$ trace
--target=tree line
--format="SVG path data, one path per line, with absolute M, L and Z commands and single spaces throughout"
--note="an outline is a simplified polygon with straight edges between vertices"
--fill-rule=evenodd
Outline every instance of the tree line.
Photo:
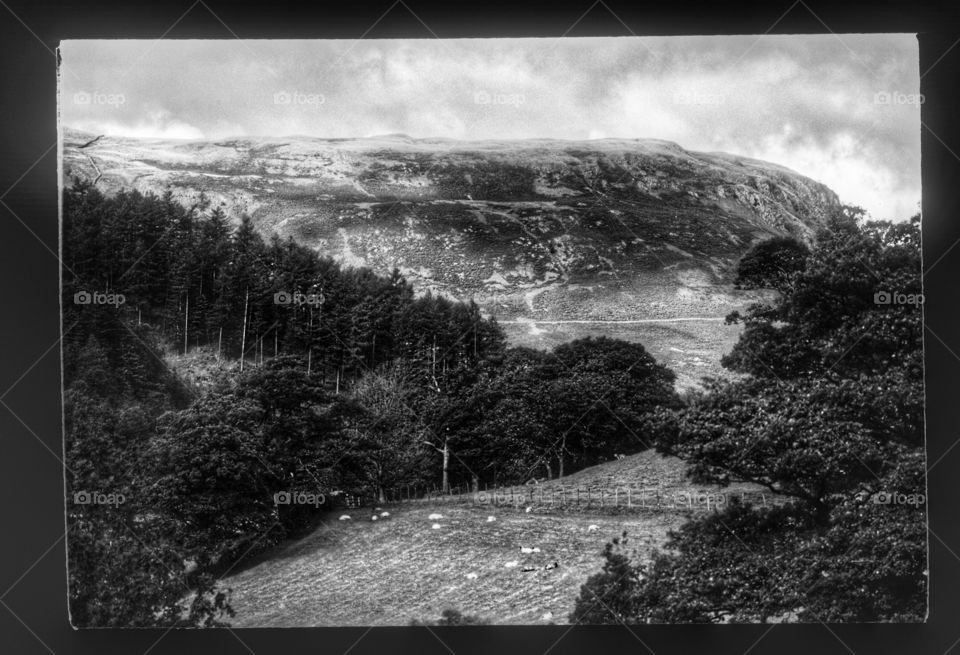
M 64 191 L 62 307 L 71 612 L 74 625 L 221 625 L 234 611 L 218 577 L 309 525 L 348 493 L 380 498 L 403 485 L 514 484 L 535 477 L 558 477 L 623 453 L 650 447 L 643 420 L 658 407 L 679 407 L 671 373 L 639 345 L 603 338 L 577 340 L 548 352 L 508 347 L 497 322 L 482 317 L 476 305 L 416 293 L 397 271 L 381 277 L 366 269 L 347 269 L 291 241 L 260 238 L 248 217 L 232 227 L 220 210 L 203 200 L 186 207 L 169 193 L 161 197 L 131 191 L 109 196 L 80 181 Z M 200 349 L 234 365 L 231 373 L 204 390 L 191 387 L 168 367 L 169 356 Z M 322 505 L 277 502 L 280 494 L 315 491 L 326 498 Z M 89 502 L 97 495 L 125 499 L 122 503 Z

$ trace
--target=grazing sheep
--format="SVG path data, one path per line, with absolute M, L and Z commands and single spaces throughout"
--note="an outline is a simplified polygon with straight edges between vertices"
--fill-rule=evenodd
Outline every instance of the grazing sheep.
M 559 563 L 556 561 L 551 564 L 549 564 L 543 567 L 545 571 L 546 570 L 551 570 L 559 567 Z
M 537 570 L 537 568 L 532 566 L 526 566 L 521 569 L 522 572 L 532 572 Z
M 378 520 L 378 516 L 377 515 L 373 515 L 371 518 L 372 521 L 376 521 Z
M 547 620 L 551 620 L 553 617 L 553 613 L 549 611 L 542 615 L 541 619 L 546 621 Z
M 443 518 L 442 514 L 437 513 L 433 513 L 428 516 L 429 521 L 430 520 L 439 520 Z
M 616 454 L 614 455 L 617 460 L 621 460 L 625 459 L 625 455 L 623 454 Z
M 496 517 L 492 516 L 488 516 L 486 520 L 487 523 L 494 522 L 496 521 Z
M 587 527 L 588 532 L 595 532 L 599 530 L 599 526 L 596 525 L 596 524 L 592 524 Z
M 197 567 L 197 562 L 194 560 L 183 559 L 184 568 L 184 572 L 189 575 L 195 571 Z
M 383 509 L 379 507 L 375 507 L 373 510 L 378 512 L 382 510 Z
M 541 552 L 539 547 L 521 547 L 520 549 L 522 554 L 538 553 Z
M 477 579 L 478 575 L 475 573 L 470 573 L 466 575 L 466 578 L 469 579 L 473 580 Z
M 438 523 L 434 523 L 432 526 L 432 529 L 440 529 L 441 527 L 442 526 Z
M 339 518 L 340 521 L 349 520 L 351 520 L 351 517 L 348 515 L 341 515 Z
M 532 507 L 531 506 L 527 506 L 525 510 L 526 513 L 530 513 L 532 511 Z
M 505 564 L 505 568 L 511 568 L 515 567 L 519 565 L 519 561 L 510 561 Z
M 390 516 L 389 512 L 385 511 L 384 511 L 382 512 L 381 512 L 380 516 L 385 518 Z

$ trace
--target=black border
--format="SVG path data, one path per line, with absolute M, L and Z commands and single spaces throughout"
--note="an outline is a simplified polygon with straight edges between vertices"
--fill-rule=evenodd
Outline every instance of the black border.
M 960 645 L 960 621 L 955 621 L 960 584 L 960 529 L 950 488 L 960 468 L 957 385 L 960 381 L 960 317 L 952 294 L 960 267 L 960 221 L 952 220 L 960 203 L 960 106 L 955 95 L 960 68 L 960 2 L 857 1 L 843 4 L 802 0 L 732 4 L 685 0 L 632 3 L 622 0 L 430 3 L 417 0 L 302 4 L 285 0 L 228 2 L 220 0 L 97 2 L 0 0 L 0 130 L 0 282 L 3 291 L 0 309 L 0 440 L 0 527 L 0 653 L 247 653 L 332 653 L 431 652 L 460 654 L 496 652 L 568 653 L 613 650 L 642 653 L 943 653 Z M 929 475 L 931 609 L 926 625 L 634 626 L 635 637 L 622 626 L 492 627 L 451 629 L 391 628 L 256 629 L 201 631 L 125 630 L 71 630 L 66 611 L 60 392 L 55 48 L 61 39 L 100 38 L 434 38 L 506 36 L 829 33 L 919 31 L 923 104 L 923 220 L 925 291 L 928 459 L 936 463 Z

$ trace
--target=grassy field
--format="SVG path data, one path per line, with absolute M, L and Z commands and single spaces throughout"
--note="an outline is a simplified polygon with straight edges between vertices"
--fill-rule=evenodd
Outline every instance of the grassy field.
M 565 624 L 583 583 L 602 566 L 601 550 L 608 541 L 626 531 L 638 557 L 646 558 L 666 540 L 668 530 L 679 527 L 690 514 L 682 510 L 639 511 L 617 515 L 587 509 L 558 512 L 544 508 L 520 509 L 498 505 L 425 501 L 384 507 L 392 516 L 371 522 L 372 509 L 350 511 L 351 521 L 339 521 L 333 515 L 308 536 L 284 546 L 266 560 L 226 579 L 237 614 L 233 626 L 294 626 L 407 625 L 411 619 L 437 619 L 445 608 L 483 617 L 496 624 Z M 710 489 L 687 483 L 682 462 L 648 452 L 593 467 L 542 486 L 658 485 L 669 493 Z M 520 547 L 539 547 L 540 553 L 521 554 Z M 555 561 L 559 566 L 548 571 L 541 568 Z M 444 517 L 438 520 L 427 518 L 435 511 Z M 539 570 L 523 572 L 530 565 Z

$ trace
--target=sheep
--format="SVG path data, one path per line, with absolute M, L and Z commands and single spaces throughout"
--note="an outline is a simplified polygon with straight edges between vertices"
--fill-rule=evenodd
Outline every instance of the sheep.
M 385 518 L 390 516 L 390 513 L 386 511 L 382 511 L 380 515 L 381 517 Z
M 433 513 L 428 516 L 429 521 L 430 520 L 439 520 L 443 518 L 442 514 L 437 513 Z
M 590 532 L 595 532 L 599 530 L 599 526 L 595 524 L 592 524 L 588 526 L 587 531 Z
M 435 523 L 432 525 L 432 529 L 436 530 L 441 528 L 441 526 L 439 523 Z
M 496 517 L 494 516 L 488 516 L 486 520 L 487 523 L 494 522 L 496 521 Z
M 197 561 L 190 559 L 184 559 L 183 561 L 185 574 L 190 574 L 194 572 L 197 568 Z
M 468 573 L 466 576 L 467 579 L 475 580 L 479 576 L 475 573 Z
M 514 561 L 507 562 L 505 565 L 505 568 L 511 568 L 515 567 L 519 565 L 518 561 L 514 560 Z
M 625 459 L 625 455 L 623 454 L 615 454 L 614 456 L 618 461 L 621 460 Z
M 525 510 L 526 513 L 530 513 L 532 511 L 532 507 L 531 506 L 527 506 Z
M 553 617 L 553 613 L 549 611 L 542 615 L 541 619 L 547 621 L 551 620 Z
M 546 570 L 551 570 L 559 567 L 559 562 L 555 561 L 551 564 L 549 564 L 543 567 L 545 571 Z
M 520 549 L 522 554 L 538 553 L 541 552 L 539 548 L 540 547 L 521 547 Z
M 338 520 L 342 521 L 347 520 L 351 520 L 351 517 L 348 515 L 341 515 Z
M 376 521 L 378 520 L 378 516 L 376 515 L 374 515 L 371 517 L 371 521 Z

